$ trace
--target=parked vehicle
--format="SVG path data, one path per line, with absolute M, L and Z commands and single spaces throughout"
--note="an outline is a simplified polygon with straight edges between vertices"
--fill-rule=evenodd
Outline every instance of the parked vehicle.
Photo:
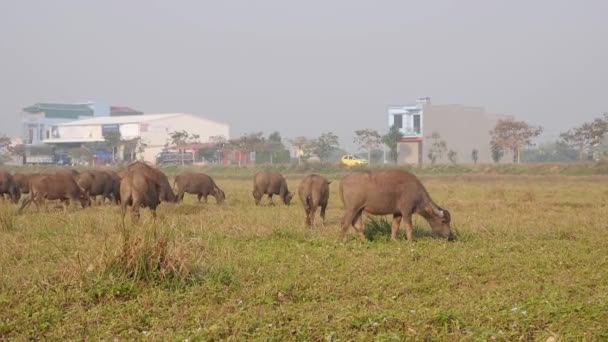
M 341 163 L 346 166 L 352 166 L 367 165 L 368 161 L 365 159 L 358 158 L 352 155 L 346 155 L 341 158 Z

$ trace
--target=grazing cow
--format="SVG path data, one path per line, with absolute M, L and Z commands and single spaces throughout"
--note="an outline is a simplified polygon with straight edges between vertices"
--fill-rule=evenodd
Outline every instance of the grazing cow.
M 372 171 L 358 172 L 345 176 L 340 182 L 340 192 L 345 211 L 341 224 L 342 228 L 341 235 L 344 242 L 346 238 L 346 234 L 350 225 L 354 227 L 361 239 L 365 239 L 363 234 L 362 213 L 365 212 L 374 215 L 393 215 L 391 234 L 391 239 L 395 240 L 401 221 L 405 224 L 407 239 L 413 241 L 412 215 L 416 213 L 425 218 L 431 227 L 433 235 L 455 240 L 455 236 L 450 227 L 451 216 L 448 210 L 443 209 L 434 203 L 427 191 L 417 177 L 410 173 L 399 170 L 383 170 L 381 171 Z
M 262 171 L 264 172 L 259 172 L 254 175 L 253 190 L 252 194 L 255 200 L 255 204 L 258 206 L 264 194 L 268 195 L 271 205 L 274 205 L 271 197 L 275 194 L 279 195 L 285 205 L 289 205 L 294 193 L 289 192 L 287 183 L 284 177 L 280 173 L 269 171 Z
M 29 180 L 30 196 L 22 204 L 19 210 L 19 213 L 28 206 L 32 201 L 39 210 L 41 204 L 46 204 L 46 200 L 60 200 L 64 205 L 65 210 L 69 206 L 70 202 L 79 202 L 84 209 L 90 202 L 86 192 L 78 186 L 74 178 L 70 173 L 61 172 L 54 174 L 32 176 Z
M 305 177 L 300 184 L 298 190 L 298 194 L 306 215 L 306 223 L 309 227 L 314 225 L 314 218 L 317 207 L 321 207 L 320 215 L 322 219 L 322 224 L 325 225 L 325 214 L 328 203 L 329 195 L 329 187 L 330 181 L 319 175 L 313 174 Z
M 183 201 L 184 193 L 196 194 L 199 202 L 204 198 L 204 202 L 207 203 L 207 197 L 210 195 L 214 196 L 218 204 L 224 203 L 225 197 L 225 193 L 219 188 L 211 177 L 203 173 L 183 173 L 176 176 L 174 180 L 178 201 Z
M 4 198 L 5 193 L 13 203 L 18 203 L 19 199 L 20 199 L 21 193 L 19 190 L 18 186 L 13 177 L 10 173 L 6 172 L 0 172 L 0 198 Z
M 120 183 L 120 195 L 123 214 L 123 219 L 126 212 L 127 206 L 131 206 L 131 216 L 133 222 L 137 222 L 140 217 L 140 207 L 146 207 L 150 209 L 154 218 L 156 218 L 156 209 L 161 201 L 176 202 L 176 197 L 171 188 L 165 175 L 160 171 L 142 162 L 135 162 L 129 166 Z

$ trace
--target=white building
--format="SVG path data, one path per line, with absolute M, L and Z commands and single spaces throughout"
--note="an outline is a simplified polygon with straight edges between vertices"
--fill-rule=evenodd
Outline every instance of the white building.
M 434 141 L 433 135 L 438 134 L 441 140 L 446 141 L 448 149 L 454 151 L 459 163 L 472 163 L 472 150 L 478 150 L 478 162 L 483 163 L 492 163 L 492 157 L 490 143 L 491 137 L 489 132 L 494 128 L 499 119 L 514 118 L 509 115 L 500 115 L 487 112 L 483 107 L 455 104 L 439 105 L 431 103 L 430 98 L 426 97 L 417 100 L 415 104 L 400 106 L 393 106 L 388 108 L 388 126 L 396 125 L 404 136 L 399 145 L 399 154 L 398 159 L 399 163 L 416 164 L 424 164 L 430 162 L 428 155 Z M 449 163 L 445 155 L 442 160 L 438 160 L 439 163 Z M 506 162 L 510 159 L 507 154 L 502 160 Z
M 172 113 L 170 114 L 151 114 L 127 116 L 103 117 L 96 117 L 88 119 L 84 119 L 58 124 L 51 127 L 50 138 L 44 139 L 42 143 L 65 147 L 104 141 L 104 133 L 112 131 L 119 131 L 122 140 L 140 139 L 141 143 L 145 145 L 143 152 L 136 157 L 155 164 L 157 156 L 170 141 L 169 133 L 184 130 L 191 134 L 199 134 L 201 142 L 208 142 L 210 137 L 221 135 L 229 140 L 229 125 L 186 113 Z

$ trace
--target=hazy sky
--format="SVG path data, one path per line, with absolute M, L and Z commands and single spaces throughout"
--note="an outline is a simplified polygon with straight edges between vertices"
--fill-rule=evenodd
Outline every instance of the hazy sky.
M 566 1 L 546 0 L 524 1 L 326 1 L 125 1 L 121 0 L 0 1 L 0 131 L 16 134 L 19 108 L 38 102 L 102 100 L 110 104 L 127 105 L 149 113 L 188 112 L 230 123 L 232 137 L 246 132 L 279 130 L 286 137 L 300 135 L 315 136 L 324 131 L 336 131 L 344 145 L 352 147 L 352 130 L 368 127 L 386 131 L 386 106 L 413 102 L 419 96 L 429 96 L 435 104 L 456 103 L 485 106 L 489 111 L 509 114 L 546 127 L 546 139 L 555 138 L 559 131 L 608 111 L 608 1 Z

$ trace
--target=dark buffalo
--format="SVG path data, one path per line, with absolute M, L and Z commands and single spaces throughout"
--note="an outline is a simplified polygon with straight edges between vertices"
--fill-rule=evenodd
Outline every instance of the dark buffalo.
M 90 200 L 85 191 L 78 186 L 74 178 L 70 173 L 62 172 L 54 174 L 32 176 L 29 180 L 30 196 L 22 204 L 19 210 L 20 212 L 28 206 L 33 201 L 38 209 L 41 205 L 45 204 L 46 200 L 60 200 L 67 208 L 71 201 L 76 203 L 79 202 L 83 208 L 89 204 Z
M 174 203 L 178 200 L 171 187 L 167 177 L 163 172 L 145 163 L 140 161 L 136 161 L 127 167 L 128 172 L 135 172 L 142 173 L 148 178 L 153 180 L 153 182 L 159 186 L 158 194 L 161 201 Z
M 103 170 L 88 170 L 82 172 L 76 176 L 77 183 L 95 202 L 96 196 L 101 196 L 102 204 L 107 198 L 111 201 L 117 202 L 119 197 L 116 193 L 119 189 L 119 184 L 117 184 L 117 176 L 113 176 L 110 172 Z
M 8 196 L 13 203 L 18 203 L 19 199 L 20 199 L 21 193 L 18 186 L 13 177 L 10 173 L 6 172 L 0 172 L 0 198 L 3 198 L 5 194 Z
M 176 195 L 179 201 L 182 201 L 185 193 L 196 194 L 199 202 L 204 198 L 204 202 L 207 203 L 207 197 L 210 195 L 215 197 L 217 203 L 220 204 L 224 202 L 225 198 L 225 193 L 219 188 L 211 177 L 203 173 L 183 173 L 175 176 L 174 183 L 177 193 Z
M 287 183 L 284 177 L 280 173 L 269 171 L 255 173 L 253 185 L 253 192 L 252 192 L 256 205 L 259 205 L 263 195 L 268 195 L 271 205 L 273 205 L 272 196 L 276 194 L 279 195 L 285 205 L 289 205 L 294 193 L 289 192 Z
M 131 205 L 131 214 L 133 222 L 137 222 L 140 217 L 140 207 L 146 207 L 150 209 L 154 218 L 156 218 L 156 209 L 161 201 L 175 202 L 176 198 L 169 184 L 166 176 L 160 171 L 142 162 L 135 162 L 128 167 L 127 172 L 124 173 L 120 183 L 120 193 L 123 218 L 126 213 L 127 207 Z
M 325 225 L 325 214 L 328 203 L 329 195 L 329 187 L 330 181 L 319 175 L 313 174 L 305 177 L 300 184 L 298 190 L 298 194 L 305 211 L 306 217 L 306 223 L 309 227 L 314 225 L 314 218 L 316 210 L 319 206 L 321 207 L 320 216 L 321 216 L 323 225 Z
M 413 241 L 412 215 L 416 213 L 425 218 L 431 227 L 433 235 L 439 236 L 453 240 L 455 236 L 450 227 L 451 217 L 449 211 L 436 205 L 421 182 L 413 174 L 399 170 L 385 170 L 381 171 L 368 171 L 354 173 L 344 177 L 340 184 L 340 194 L 344 204 L 345 212 L 341 223 L 342 229 L 341 235 L 343 240 L 346 240 L 346 234 L 351 224 L 363 240 L 362 212 L 374 215 L 393 215 L 391 234 L 391 239 L 395 240 L 402 218 L 406 228 L 407 239 Z

